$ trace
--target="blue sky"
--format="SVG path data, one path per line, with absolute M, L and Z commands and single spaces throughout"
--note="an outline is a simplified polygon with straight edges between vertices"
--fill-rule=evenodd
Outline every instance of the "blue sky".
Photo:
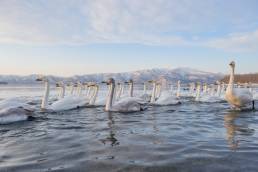
M 150 68 L 164 68 L 189 67 L 212 72 L 228 72 L 228 62 L 234 59 L 237 63 L 237 72 L 241 73 L 258 72 L 258 0 L 252 0 L 169 0 L 69 0 L 0 0 L 0 74 L 19 74 L 24 75 L 34 73 L 62 75 L 66 76 L 77 74 L 108 72 L 119 72 Z

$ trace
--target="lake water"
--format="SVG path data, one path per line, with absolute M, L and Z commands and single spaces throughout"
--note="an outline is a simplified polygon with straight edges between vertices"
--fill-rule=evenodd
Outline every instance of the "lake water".
M 258 111 L 239 112 L 230 110 L 228 103 L 197 103 L 187 98 L 181 105 L 161 107 L 149 107 L 147 111 L 128 114 L 112 113 L 105 112 L 102 107 L 78 109 L 61 113 L 35 113 L 35 120 L 21 122 L 5 125 L 0 125 L 0 172 L 29 172 L 60 171 L 91 172 L 100 171 L 107 172 L 111 171 L 118 172 L 130 171 L 134 172 L 173 171 L 242 171 L 258 171 Z M 42 87 L 15 87 L 3 86 L 0 92 L 0 98 L 18 96 L 39 101 L 43 92 Z

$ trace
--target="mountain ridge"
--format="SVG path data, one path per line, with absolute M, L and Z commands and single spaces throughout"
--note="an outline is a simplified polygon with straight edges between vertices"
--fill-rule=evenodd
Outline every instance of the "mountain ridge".
M 158 68 L 139 70 L 134 71 L 130 72 L 110 73 L 98 73 L 94 74 L 76 75 L 68 77 L 57 76 L 53 75 L 47 75 L 51 83 L 54 83 L 59 81 L 70 82 L 78 82 L 76 81 L 87 82 L 93 81 L 96 82 L 101 82 L 111 77 L 115 78 L 118 81 L 125 81 L 131 79 L 138 83 L 150 80 L 157 80 L 164 79 L 170 82 L 175 82 L 179 80 L 186 83 L 193 82 L 204 82 L 211 83 L 221 79 L 225 76 L 220 73 L 215 73 L 202 71 L 195 69 L 184 67 L 179 68 L 172 69 L 168 68 Z M 10 84 L 36 84 L 36 78 L 40 75 L 36 74 L 32 74 L 24 76 L 14 75 L 0 75 L 0 82 L 7 82 Z

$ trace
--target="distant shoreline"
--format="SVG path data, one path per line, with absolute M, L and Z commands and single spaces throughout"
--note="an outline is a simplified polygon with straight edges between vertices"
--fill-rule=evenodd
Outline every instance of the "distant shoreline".
M 0 85 L 8 85 L 8 82 L 0 82 Z

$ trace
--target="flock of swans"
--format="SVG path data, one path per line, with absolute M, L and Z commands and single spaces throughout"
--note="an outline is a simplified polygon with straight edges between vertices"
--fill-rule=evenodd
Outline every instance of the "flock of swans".
M 230 67 L 231 71 L 229 83 L 228 84 L 217 82 L 219 83 L 210 85 L 203 83 L 191 83 L 189 87 L 185 87 L 183 88 L 180 81 L 176 84 L 177 89 L 174 89 L 172 85 L 170 90 L 163 88 L 161 83 L 153 80 L 144 83 L 142 93 L 136 95 L 134 92 L 135 83 L 131 80 L 123 83 L 118 83 L 112 78 L 99 84 L 95 83 L 83 83 L 79 82 L 75 84 L 71 83 L 68 85 L 62 82 L 57 83 L 56 86 L 60 90 L 58 98 L 50 101 L 50 83 L 47 77 L 41 76 L 36 80 L 45 84 L 45 91 L 41 103 L 40 110 L 28 102 L 20 98 L 13 98 L 5 99 L 0 101 L 0 124 L 5 124 L 23 120 L 27 120 L 33 117 L 33 113 L 37 111 L 40 112 L 59 112 L 86 107 L 91 108 L 103 106 L 106 112 L 114 112 L 129 113 L 147 110 L 149 106 L 161 106 L 178 105 L 185 102 L 183 98 L 188 98 L 196 102 L 205 102 L 210 103 L 227 101 L 234 109 L 245 109 L 251 105 L 254 110 L 254 92 L 251 85 L 246 85 L 246 88 L 236 88 L 234 82 L 235 62 L 231 62 Z M 99 92 L 100 84 L 106 84 L 108 87 L 107 96 L 103 97 L 99 96 Z M 146 89 L 151 86 L 151 91 Z M 125 88 L 129 88 L 126 92 Z

